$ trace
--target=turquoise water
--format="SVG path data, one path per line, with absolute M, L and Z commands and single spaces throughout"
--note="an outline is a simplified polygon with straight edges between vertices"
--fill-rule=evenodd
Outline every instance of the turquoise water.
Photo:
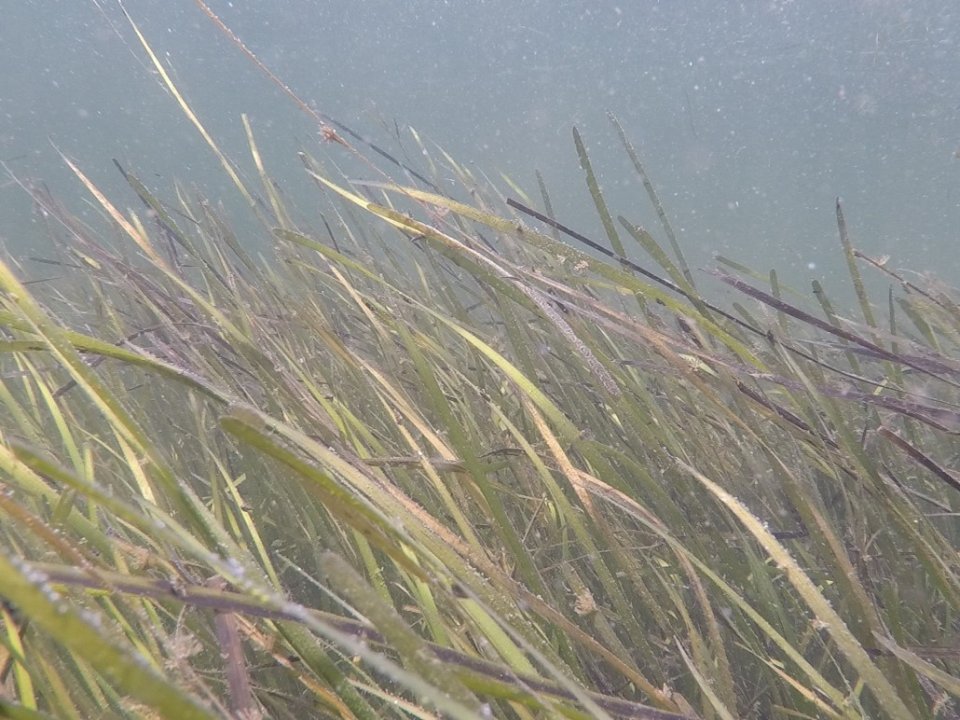
M 929 270 L 952 282 L 960 269 L 955 230 L 960 224 L 960 71 L 957 64 L 960 16 L 950 0 L 750 3 L 684 2 L 322 2 L 295 0 L 283 3 L 210 2 L 210 6 L 300 97 L 418 165 L 408 126 L 467 165 L 497 180 L 503 171 L 534 192 L 534 169 L 543 171 L 563 221 L 590 235 L 601 236 L 570 138 L 573 124 L 583 133 L 611 204 L 630 219 L 656 230 L 656 220 L 605 116 L 617 113 L 648 165 L 694 266 L 707 267 L 717 252 L 765 269 L 776 266 L 784 278 L 806 290 L 811 278 L 844 284 L 833 207 L 836 196 L 844 196 L 853 242 L 871 255 L 890 255 L 893 266 Z M 52 143 L 76 161 L 122 205 L 137 205 L 110 162 L 117 157 L 163 195 L 177 178 L 244 213 L 213 156 L 157 81 L 128 23 L 113 4 L 80 1 L 11 3 L 0 26 L 0 155 L 19 178 L 45 182 L 77 212 L 90 212 Z M 314 194 L 294 153 L 302 147 L 318 149 L 316 127 L 229 42 L 191 0 L 130 1 L 126 5 L 203 121 L 245 172 L 253 174 L 239 115 L 250 114 L 272 173 L 301 208 L 309 208 Z M 24 193 L 6 176 L 0 183 L 0 240 L 19 255 L 44 247 L 49 232 Z

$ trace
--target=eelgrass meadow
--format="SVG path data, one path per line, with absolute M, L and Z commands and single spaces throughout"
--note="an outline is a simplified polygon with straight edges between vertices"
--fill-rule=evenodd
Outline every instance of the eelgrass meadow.
M 244 117 L 255 185 L 234 169 L 137 30 L 147 61 L 222 164 L 274 251 L 262 259 L 240 245 L 228 218 L 184 184 L 151 193 L 131 168 L 117 166 L 131 188 L 124 198 L 107 198 L 62 151 L 102 218 L 98 228 L 83 223 L 40 186 L 24 183 L 58 247 L 41 265 L 0 266 L 0 535 L 1 716 L 19 718 L 675 718 L 948 718 L 960 714 L 960 442 L 960 295 L 942 281 L 893 269 L 852 246 L 838 202 L 837 251 L 847 258 L 854 305 L 840 308 L 819 283 L 809 293 L 780 286 L 777 277 L 720 257 L 710 275 L 687 265 L 664 210 L 625 129 L 612 117 L 612 130 L 661 222 L 645 230 L 607 205 L 578 132 L 572 143 L 605 234 L 590 240 L 552 208 L 547 177 L 526 193 L 518 184 L 498 189 L 416 135 L 423 167 L 409 168 L 326 116 L 315 115 L 319 138 L 296 159 L 260 157 L 256 127 Z M 270 164 L 300 162 L 320 209 L 293 209 L 270 176 Z M 433 183 L 442 174 L 459 183 L 440 192 Z M 344 177 L 339 161 L 364 171 Z M 705 279 L 727 291 L 700 292 Z

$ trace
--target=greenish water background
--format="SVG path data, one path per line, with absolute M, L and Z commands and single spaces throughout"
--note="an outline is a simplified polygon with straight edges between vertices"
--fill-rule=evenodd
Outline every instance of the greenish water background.
M 845 284 L 833 210 L 835 196 L 844 197 L 854 243 L 869 253 L 891 256 L 893 263 L 954 280 L 960 267 L 956 230 L 960 223 L 960 70 L 957 65 L 960 14 L 950 0 L 815 2 L 443 2 L 439 0 L 251 3 L 213 1 L 209 4 L 302 98 L 390 148 L 393 130 L 409 125 L 468 165 L 495 178 L 502 170 L 534 190 L 533 169 L 542 170 L 564 222 L 599 238 L 599 225 L 584 187 L 569 132 L 574 124 L 584 133 L 610 203 L 633 220 L 655 229 L 656 221 L 605 116 L 615 112 L 641 151 L 695 267 L 707 266 L 715 252 L 743 260 L 757 269 L 778 268 L 782 277 L 805 288 L 813 277 Z M 138 45 L 114 4 L 48 1 L 7 4 L 0 32 L 0 156 L 23 178 L 42 179 L 77 212 L 85 212 L 83 195 L 50 146 L 52 140 L 108 191 L 130 206 L 137 204 L 109 161 L 117 157 L 163 194 L 178 178 L 244 215 L 219 166 L 148 69 Z M 239 114 L 250 113 L 272 173 L 308 216 L 314 189 L 303 178 L 295 151 L 316 145 L 316 128 L 223 37 L 190 0 L 130 1 L 126 6 L 165 60 L 179 85 L 228 154 L 250 168 Z M 27 197 L 5 178 L 0 189 L 0 237 L 17 256 L 41 252 L 47 235 Z

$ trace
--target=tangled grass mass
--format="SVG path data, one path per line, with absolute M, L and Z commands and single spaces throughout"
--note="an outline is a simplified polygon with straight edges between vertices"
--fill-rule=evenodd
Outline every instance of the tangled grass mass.
M 407 169 L 319 115 L 324 144 L 302 153 L 304 182 L 315 184 L 322 215 L 306 222 L 288 206 L 257 150 L 255 127 L 244 117 L 257 189 L 218 148 L 140 35 L 162 81 L 219 157 L 274 252 L 254 259 L 213 204 L 179 185 L 160 197 L 118 164 L 133 194 L 109 199 L 65 156 L 103 218 L 102 228 L 85 225 L 39 187 L 25 185 L 58 245 L 34 278 L 10 259 L 0 267 L 0 716 L 15 718 L 737 718 L 956 718 L 960 693 L 960 443 L 960 297 L 947 285 L 894 270 L 852 247 L 838 203 L 839 247 L 847 258 L 856 307 L 841 312 L 818 283 L 809 298 L 721 257 L 713 273 L 727 289 L 722 303 L 702 293 L 629 137 L 614 119 L 616 133 L 662 223 L 654 234 L 609 209 L 578 133 L 574 145 L 606 237 L 589 240 L 556 216 L 543 180 L 532 197 L 513 186 L 507 198 L 445 154 L 421 145 L 425 168 Z M 889 295 L 869 298 L 862 273 L 887 282 Z M 363 180 L 336 172 L 338 158 L 367 169 Z M 459 186 L 441 194 L 432 182 L 442 174 Z

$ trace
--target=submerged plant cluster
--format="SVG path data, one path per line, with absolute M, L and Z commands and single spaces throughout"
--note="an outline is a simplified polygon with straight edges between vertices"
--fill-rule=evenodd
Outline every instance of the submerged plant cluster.
M 59 243 L 54 282 L 26 283 L 8 262 L 0 266 L 0 542 L 1 716 L 24 718 L 157 717 L 768 718 L 956 718 L 960 693 L 959 361 L 960 305 L 954 289 L 894 271 L 851 246 L 838 204 L 840 235 L 858 305 L 859 320 L 845 318 L 816 283 L 813 306 L 777 282 L 724 259 L 715 274 L 736 299 L 726 307 L 702 295 L 636 153 L 618 123 L 615 129 L 661 220 L 666 244 L 608 208 L 578 133 L 574 143 L 607 238 L 601 244 L 560 223 L 542 180 L 535 200 L 514 187 L 506 199 L 450 157 L 421 145 L 427 169 L 398 183 L 333 126 L 324 124 L 329 151 L 369 168 L 367 181 L 346 180 L 306 151 L 301 159 L 325 206 L 319 224 L 298 220 L 267 172 L 245 118 L 261 190 L 251 190 L 203 131 L 275 247 L 268 261 L 251 257 L 212 204 L 179 187 L 165 200 L 120 168 L 144 210 L 122 211 L 67 159 L 111 229 L 96 233 L 38 188 L 28 188 Z M 866 295 L 861 271 L 880 274 L 892 287 L 881 309 Z M 440 174 L 456 176 L 465 204 L 429 185 Z M 654 260 L 653 270 L 627 259 L 632 241 Z

